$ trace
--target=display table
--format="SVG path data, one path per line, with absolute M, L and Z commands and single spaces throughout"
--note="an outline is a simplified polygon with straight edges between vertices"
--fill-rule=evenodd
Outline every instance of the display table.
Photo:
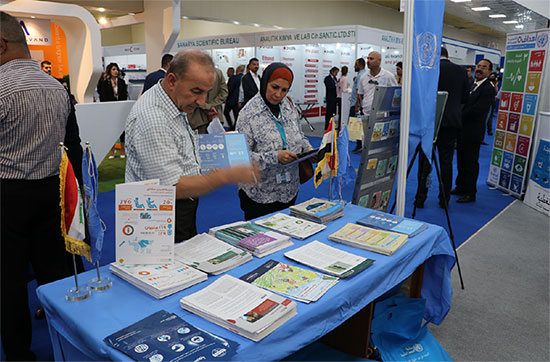
M 318 301 L 308 304 L 297 302 L 298 314 L 260 342 L 254 342 L 207 321 L 181 308 L 179 302 L 182 297 L 200 290 L 217 278 L 212 276 L 206 281 L 168 297 L 158 300 L 110 273 L 107 265 L 101 268 L 102 275 L 109 275 L 113 281 L 112 289 L 102 292 L 93 293 L 90 299 L 78 302 L 65 301 L 65 291 L 74 286 L 74 278 L 68 278 L 39 287 L 36 292 L 46 312 L 56 360 L 130 360 L 127 356 L 109 347 L 103 342 L 103 338 L 161 309 L 174 313 L 195 326 L 225 338 L 232 339 L 240 344 L 235 360 L 242 361 L 275 361 L 284 358 L 325 335 L 412 274 L 418 267 L 424 264 L 422 296 L 427 299 L 425 317 L 440 325 L 450 308 L 452 292 L 450 275 L 455 259 L 450 239 L 443 228 L 431 224 L 428 229 L 411 239 L 392 256 L 387 256 L 329 241 L 327 236 L 350 222 L 354 222 L 373 211 L 354 205 L 346 205 L 345 216 L 327 224 L 325 230 L 305 240 L 293 240 L 294 246 L 260 259 L 255 259 L 227 273 L 238 278 L 270 259 L 297 264 L 283 256 L 284 252 L 312 241 L 317 240 L 346 251 L 377 260 L 371 267 L 353 277 L 341 280 Z M 95 276 L 94 270 L 79 275 L 79 281 L 83 284 Z

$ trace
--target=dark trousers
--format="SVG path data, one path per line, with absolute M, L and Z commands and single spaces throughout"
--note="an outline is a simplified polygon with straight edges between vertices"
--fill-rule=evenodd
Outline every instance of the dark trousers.
M 332 100 L 327 100 L 325 119 L 325 130 L 327 129 L 330 122 L 330 119 L 336 114 L 337 104 L 336 99 Z
M 189 199 L 180 199 L 176 200 L 176 205 L 175 242 L 178 243 L 189 239 L 197 234 L 196 223 L 196 217 L 198 206 L 198 199 L 192 199 L 194 200 Z
M 271 203 L 266 204 L 258 203 L 249 198 L 247 194 L 243 190 L 239 189 L 239 196 L 241 209 L 243 210 L 245 216 L 245 220 L 250 220 L 278 211 L 283 210 L 295 204 L 297 195 L 288 203 L 277 202 Z
M 235 130 L 237 118 L 238 118 L 239 110 L 238 103 L 237 103 L 233 105 L 226 104 L 224 110 L 224 116 L 229 126 L 231 131 Z M 232 111 L 234 118 L 234 122 L 232 122 L 230 114 Z
M 480 142 L 466 142 L 459 136 L 457 143 L 457 158 L 458 174 L 456 180 L 456 188 L 465 195 L 475 196 L 477 189 L 476 185 L 479 172 L 479 161 L 478 163 L 480 148 Z
M 415 200 L 423 204 L 427 198 L 428 194 L 427 179 L 431 172 L 432 167 L 428 158 L 421 149 L 419 150 L 418 157 L 418 171 L 417 178 L 418 182 L 417 191 L 415 196 Z M 429 156 L 431 160 L 431 155 L 429 155 Z
M 441 178 L 445 195 L 447 202 L 450 198 L 450 191 L 452 187 L 453 177 L 453 161 L 455 145 L 456 144 L 459 131 L 457 128 L 445 127 L 440 127 L 436 144 L 438 152 L 440 168 Z M 442 200 L 443 196 L 440 191 L 439 199 Z
M 32 265 L 38 284 L 42 285 L 66 277 L 70 275 L 60 224 L 61 217 L 59 191 L 59 176 L 54 176 L 40 180 L 0 180 L 0 209 L 1 229 L 0 234 L 1 268 L 1 338 L 7 360 L 33 360 L 36 356 L 30 351 L 32 330 L 28 300 L 27 286 L 28 280 L 28 264 Z

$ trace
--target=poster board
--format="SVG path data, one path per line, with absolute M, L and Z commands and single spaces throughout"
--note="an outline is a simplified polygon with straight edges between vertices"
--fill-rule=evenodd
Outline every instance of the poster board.
M 522 197 L 529 176 L 527 172 L 531 150 L 533 146 L 533 133 L 537 120 L 537 108 L 539 107 L 541 92 L 548 81 L 545 75 L 550 29 L 508 35 L 506 46 L 506 55 L 501 95 L 487 184 L 493 186 L 518 198 Z

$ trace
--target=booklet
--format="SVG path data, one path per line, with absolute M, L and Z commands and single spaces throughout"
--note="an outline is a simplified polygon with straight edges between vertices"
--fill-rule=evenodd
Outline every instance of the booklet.
M 314 149 L 295 154 L 297 155 L 297 159 L 289 163 L 285 164 L 285 166 L 288 166 L 296 164 L 308 159 L 317 155 L 319 149 L 317 148 L 318 149 Z
M 116 200 L 115 217 L 115 261 L 120 264 L 171 264 L 174 260 L 175 200 L 175 187 L 150 184 L 151 180 L 140 183 L 122 184 L 116 185 L 115 196 Z
M 242 221 L 216 227 L 210 229 L 209 234 L 213 235 L 219 239 L 229 243 L 234 246 L 249 250 L 255 257 L 261 257 L 283 249 L 293 244 L 289 236 L 283 235 L 260 226 L 249 222 L 242 222 Z
M 305 239 L 325 229 L 325 225 L 301 219 L 281 213 L 276 214 L 266 218 L 254 221 L 254 223 L 290 236 L 297 239 Z
M 131 265 L 112 263 L 110 265 L 111 272 L 121 278 L 140 289 L 158 299 L 162 298 L 201 282 L 207 280 L 207 274 L 177 261 L 173 264 L 157 265 Z
M 250 165 L 251 163 L 246 136 L 244 133 L 226 133 L 222 134 L 199 134 L 199 154 L 201 173 L 206 173 L 214 169 L 225 168 L 241 165 Z
M 183 308 L 208 320 L 254 341 L 258 341 L 266 337 L 296 314 L 296 302 L 265 290 L 226 274 L 222 276 L 206 287 L 195 293 L 182 298 L 179 302 Z
M 312 199 L 290 207 L 290 214 L 304 219 L 323 224 L 343 216 L 344 214 L 344 209 L 345 205 L 341 203 L 324 200 L 317 198 L 312 198 Z
M 161 310 L 105 338 L 104 341 L 110 346 L 122 352 L 137 361 L 171 361 L 195 361 L 230 360 L 236 353 L 239 344 L 231 340 L 222 338 L 201 330 L 188 323 L 175 314 Z
M 288 258 L 328 274 L 342 278 L 350 277 L 364 270 L 372 265 L 375 260 L 366 258 L 343 251 L 320 242 L 315 240 L 307 244 L 283 254 Z
M 175 246 L 175 260 L 193 267 L 212 275 L 217 275 L 234 268 L 251 260 L 253 256 L 248 252 L 233 246 L 206 233 L 196 235 L 192 238 L 180 243 Z
M 329 235 L 328 239 L 334 241 L 375 252 L 387 255 L 391 255 L 405 243 L 406 243 L 408 239 L 407 235 L 374 229 L 355 224 L 349 223 L 333 234 Z
M 261 266 L 253 271 L 242 276 L 240 279 L 257 286 L 294 299 L 307 303 L 316 301 L 338 282 L 338 278 L 334 276 L 325 275 L 295 266 L 278 262 L 274 260 L 269 260 Z
M 376 212 L 376 211 L 356 221 L 358 224 L 379 229 L 396 232 L 408 235 L 410 239 L 428 228 L 428 225 L 424 222 L 419 221 L 398 216 L 381 212 Z

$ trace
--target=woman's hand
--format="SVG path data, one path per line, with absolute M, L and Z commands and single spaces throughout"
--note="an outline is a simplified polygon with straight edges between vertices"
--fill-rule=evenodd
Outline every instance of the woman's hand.
M 287 150 L 281 150 L 279 151 L 278 152 L 278 159 L 279 163 L 284 164 L 290 163 L 291 162 L 297 159 L 297 155 L 294 153 Z

